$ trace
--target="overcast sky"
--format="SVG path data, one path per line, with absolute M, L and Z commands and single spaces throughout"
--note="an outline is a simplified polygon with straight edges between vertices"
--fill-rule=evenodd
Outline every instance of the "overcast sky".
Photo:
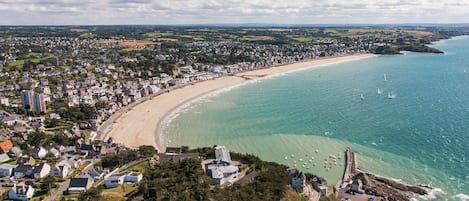
M 255 23 L 293 24 L 315 24 L 388 23 L 469 23 L 469 0 L 321 0 L 0 0 L 0 25 L 60 25 L 115 24 L 172 24 Z

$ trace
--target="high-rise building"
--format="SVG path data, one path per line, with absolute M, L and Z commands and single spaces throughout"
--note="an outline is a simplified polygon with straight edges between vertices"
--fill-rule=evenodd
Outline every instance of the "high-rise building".
M 33 102 L 34 104 L 34 108 L 32 108 L 36 111 L 41 112 L 45 112 L 46 110 L 46 105 L 45 98 L 43 94 L 34 94 Z
M 33 98 L 34 92 L 31 90 L 24 90 L 22 91 L 21 92 L 21 98 L 22 106 L 26 109 L 33 109 Z
M 45 112 L 46 110 L 46 103 L 44 94 L 35 94 L 34 91 L 30 90 L 23 90 L 21 93 L 21 101 L 24 108 L 27 109 L 36 111 L 41 112 Z

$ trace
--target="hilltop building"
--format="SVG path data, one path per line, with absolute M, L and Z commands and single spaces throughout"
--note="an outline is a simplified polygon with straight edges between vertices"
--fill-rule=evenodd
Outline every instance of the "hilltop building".
M 219 185 L 223 185 L 227 183 L 234 183 L 238 179 L 239 169 L 237 166 L 232 165 L 231 157 L 228 149 L 224 146 L 217 146 L 213 149 L 215 149 L 215 155 L 216 159 L 210 163 L 206 164 L 205 168 L 207 175 L 211 177 L 213 183 Z
M 305 191 L 306 181 L 306 176 L 299 170 L 295 168 L 294 168 L 286 170 L 288 171 L 288 172 L 290 183 L 293 189 L 295 189 L 297 192 L 302 193 Z

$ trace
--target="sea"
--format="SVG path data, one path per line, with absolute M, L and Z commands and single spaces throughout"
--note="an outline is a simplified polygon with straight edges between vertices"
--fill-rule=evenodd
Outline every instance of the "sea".
M 428 196 L 415 196 L 416 200 L 469 200 L 469 36 L 461 36 L 436 42 L 432 46 L 444 51 L 446 54 L 406 53 L 402 55 L 380 56 L 304 69 L 275 75 L 253 80 L 200 97 L 178 108 L 163 121 L 162 141 L 169 146 L 187 145 L 193 148 L 202 146 L 225 145 L 231 151 L 254 154 L 264 160 L 276 162 L 301 169 L 302 171 L 325 177 L 330 185 L 334 185 L 342 175 L 344 168 L 344 150 L 350 146 L 356 153 L 357 162 L 360 169 L 410 184 L 431 186 L 433 189 Z

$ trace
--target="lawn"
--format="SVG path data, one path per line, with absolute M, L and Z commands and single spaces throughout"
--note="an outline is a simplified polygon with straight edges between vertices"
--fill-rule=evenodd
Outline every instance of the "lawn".
M 142 161 L 131 166 L 126 169 L 126 170 L 130 171 L 134 171 L 142 173 L 145 171 L 146 167 L 150 166 L 149 165 L 149 162 L 147 160 L 143 160 L 145 161 Z
M 174 34 L 171 32 L 148 32 L 150 33 L 146 33 L 143 35 L 150 38 L 161 37 L 166 37 L 171 36 Z
M 264 41 L 273 40 L 275 39 L 271 36 L 245 36 L 241 38 L 241 41 Z
M 314 39 L 314 37 L 300 36 L 287 36 L 291 39 L 301 43 L 310 42 Z
M 101 194 L 101 200 L 107 200 L 111 201 L 118 200 L 126 200 L 126 196 L 137 189 L 138 185 L 128 184 L 130 183 L 126 183 L 117 187 L 108 189 L 104 189 L 102 193 Z

